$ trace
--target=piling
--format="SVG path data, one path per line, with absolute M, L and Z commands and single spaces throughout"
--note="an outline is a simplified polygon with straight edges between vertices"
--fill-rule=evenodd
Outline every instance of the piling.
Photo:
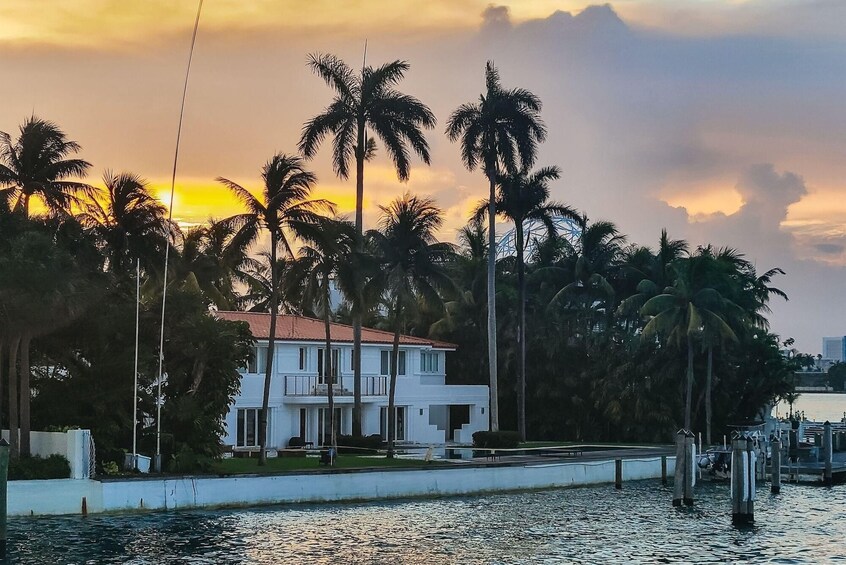
M 686 457 L 685 440 L 686 435 L 684 430 L 679 430 L 676 435 L 676 456 L 674 476 L 674 483 L 673 506 L 681 506 L 683 500 L 684 490 L 684 478 L 686 465 L 685 464 Z
M 694 498 L 693 491 L 695 483 L 695 472 L 694 468 L 696 456 L 695 436 L 689 431 L 685 438 L 685 447 L 686 457 L 684 463 L 684 504 L 691 507 L 694 503 Z
M 622 489 L 622 471 L 623 467 L 622 463 L 623 463 L 621 458 L 617 458 L 615 461 L 615 489 Z
M 662 485 L 665 486 L 667 485 L 667 456 L 661 456 L 661 475 Z
M 750 438 L 742 436 L 732 440 L 731 496 L 732 502 L 732 522 L 736 525 L 747 525 L 754 523 L 755 471 L 755 456 L 753 442 Z
M 4 439 L 0 439 L 0 559 L 6 560 L 7 554 L 7 486 L 9 459 L 9 445 Z
M 832 485 L 832 460 L 833 456 L 832 441 L 832 429 L 831 424 L 828 420 L 824 423 L 823 444 L 824 470 L 823 481 L 824 485 L 828 486 Z
M 81 506 L 81 513 L 83 517 L 87 517 L 88 513 L 87 497 L 82 497 Z
M 781 476 L 781 439 L 777 435 L 772 443 L 771 460 L 771 492 L 774 494 L 780 494 Z

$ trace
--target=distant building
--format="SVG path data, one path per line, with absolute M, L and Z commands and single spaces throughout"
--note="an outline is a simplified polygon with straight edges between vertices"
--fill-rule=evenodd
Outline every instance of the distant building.
M 846 336 L 841 336 L 839 337 L 824 337 L 822 347 L 822 359 L 839 362 L 843 362 L 846 361 Z

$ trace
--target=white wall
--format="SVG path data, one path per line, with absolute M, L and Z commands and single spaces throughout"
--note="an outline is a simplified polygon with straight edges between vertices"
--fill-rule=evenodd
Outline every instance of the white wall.
M 65 432 L 40 432 L 36 431 L 30 432 L 31 454 L 40 457 L 48 457 L 55 454 L 65 457 L 69 461 L 72 479 L 83 479 L 89 477 L 90 465 L 90 447 L 91 435 L 89 430 L 69 430 Z M 8 442 L 10 437 L 9 430 L 2 430 L 2 438 Z
M 614 460 L 590 462 L 554 462 L 536 465 L 476 466 L 460 465 L 427 469 L 359 470 L 319 472 L 256 477 L 197 478 L 116 480 L 107 482 L 55 480 L 51 481 L 14 481 L 9 483 L 9 515 L 50 514 L 79 514 L 84 496 L 90 512 L 188 508 L 288 503 L 365 500 L 441 495 L 461 495 L 510 490 L 576 486 L 613 482 L 615 470 Z M 623 461 L 623 481 L 661 477 L 661 457 Z M 668 457 L 668 475 L 673 476 L 674 458 Z

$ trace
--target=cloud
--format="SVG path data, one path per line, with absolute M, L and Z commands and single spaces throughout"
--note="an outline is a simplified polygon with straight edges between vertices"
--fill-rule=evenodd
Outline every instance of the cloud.
M 838 255 L 842 254 L 845 249 L 846 251 L 846 245 L 841 244 L 827 243 L 819 243 L 814 245 L 814 248 L 818 250 L 823 253 L 833 255 Z
M 511 21 L 508 7 L 503 5 L 496 5 L 490 4 L 482 13 L 482 21 L 481 28 L 482 32 L 491 33 L 499 33 L 507 31 L 511 28 Z

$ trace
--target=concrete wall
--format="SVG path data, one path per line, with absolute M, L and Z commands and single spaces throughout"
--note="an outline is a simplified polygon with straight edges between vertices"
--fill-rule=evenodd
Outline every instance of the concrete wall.
M 83 496 L 89 512 L 167 509 L 336 501 L 459 495 L 498 491 L 575 486 L 614 482 L 614 460 L 593 462 L 558 462 L 535 465 L 468 466 L 442 467 L 429 469 L 336 471 L 268 476 L 250 476 L 215 478 L 191 477 L 168 479 L 118 480 L 104 482 L 59 480 L 47 481 L 17 481 L 9 483 L 9 515 L 50 514 L 80 514 Z M 661 477 L 661 458 L 625 460 L 623 464 L 624 481 Z M 673 474 L 674 458 L 668 458 L 668 473 Z
M 91 451 L 91 436 L 89 430 L 69 430 L 65 432 L 30 432 L 31 454 L 42 457 L 46 457 L 56 454 L 63 456 L 68 460 L 71 472 L 70 478 L 77 479 L 84 479 L 89 477 L 90 473 Z M 2 438 L 9 442 L 9 430 L 2 430 Z

